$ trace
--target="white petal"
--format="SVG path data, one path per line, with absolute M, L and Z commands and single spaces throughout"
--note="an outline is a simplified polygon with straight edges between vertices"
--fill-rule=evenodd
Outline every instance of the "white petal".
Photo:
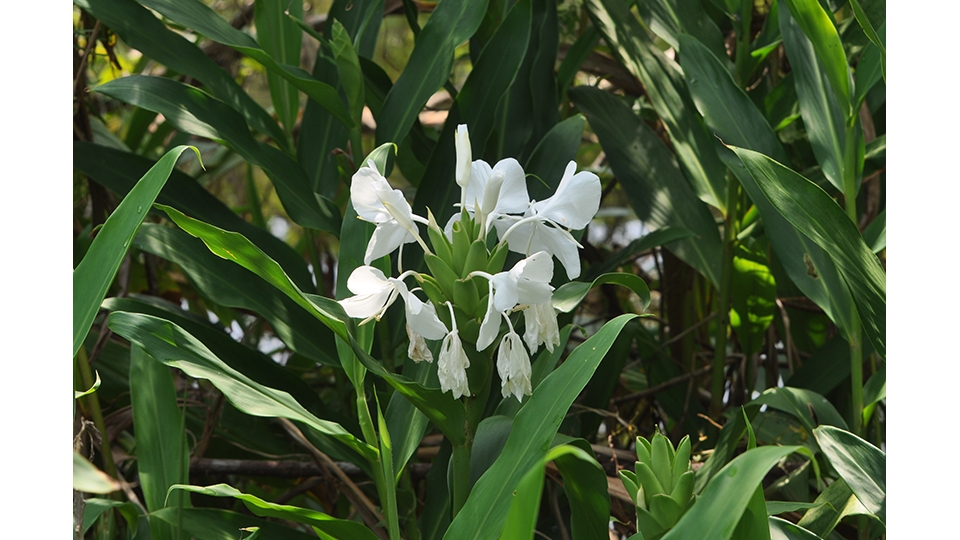
M 533 305 L 524 310 L 525 327 L 524 338 L 531 354 L 535 354 L 540 344 L 544 343 L 550 353 L 560 343 L 556 312 L 552 306 L 551 302 L 547 301 Z
M 501 188 L 505 175 L 503 171 L 499 169 L 494 169 L 489 176 L 483 191 L 483 196 L 481 206 L 481 212 L 485 215 L 489 215 L 493 213 L 497 206 Z
M 437 316 L 435 309 L 432 303 L 425 303 L 421 301 L 414 294 L 410 293 L 405 299 L 407 308 L 406 312 L 408 325 L 418 334 L 427 339 L 436 340 L 443 338 L 447 333 L 447 329 Z
M 517 288 L 517 274 L 510 272 L 501 272 L 493 276 L 492 282 L 494 289 L 493 304 L 496 311 L 501 312 L 511 309 L 517 304 L 519 300 Z M 522 260 L 516 264 L 522 263 Z
M 380 201 L 379 192 L 392 190 L 386 180 L 376 169 L 369 167 L 362 167 L 354 174 L 350 189 L 352 203 L 359 216 L 366 221 L 377 223 L 387 220 L 387 213 Z
M 500 312 L 496 310 L 493 303 L 494 293 L 491 287 L 488 299 L 488 306 L 481 325 L 478 338 L 476 345 L 478 351 L 485 350 L 495 340 L 500 328 Z
M 457 164 L 455 175 L 456 183 L 464 189 L 470 182 L 472 155 L 472 150 L 467 127 L 465 124 L 457 125 L 457 130 L 455 133 L 455 141 Z
M 470 182 L 465 189 L 465 206 L 470 211 L 476 211 L 475 203 L 482 203 L 483 201 L 485 187 L 487 184 L 492 168 L 488 163 L 482 160 L 477 160 L 472 163 L 471 167 Z
M 595 174 L 584 171 L 573 175 L 577 164 L 571 160 L 567 167 L 555 194 L 551 197 L 535 204 L 537 213 L 558 224 L 573 230 L 583 229 L 598 212 L 601 192 L 599 179 Z
M 526 184 L 524 171 L 518 162 L 512 158 L 507 158 L 498 162 L 493 169 L 504 172 L 504 179 L 499 191 L 498 198 L 494 212 L 498 214 L 516 213 L 525 213 L 530 202 Z
M 402 227 L 395 221 L 387 221 L 377 225 L 367 247 L 364 258 L 364 263 L 368 265 L 373 261 L 391 253 L 395 250 L 403 243 L 408 243 L 415 242 L 416 238 L 406 229 Z
M 568 277 L 571 281 L 579 276 L 581 271 L 578 247 L 572 238 L 565 232 L 549 226 L 544 225 L 539 228 L 538 233 L 539 242 L 545 250 L 558 258 L 565 269 Z
M 347 281 L 347 288 L 353 293 L 358 295 L 363 294 L 374 294 L 393 287 L 382 271 L 377 268 L 369 266 L 359 266 L 353 270 Z

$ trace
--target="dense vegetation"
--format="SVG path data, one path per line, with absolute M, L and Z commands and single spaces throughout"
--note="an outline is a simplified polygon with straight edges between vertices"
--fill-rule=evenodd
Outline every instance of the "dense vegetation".
M 74 0 L 74 510 L 77 538 L 534 538 L 824 538 L 885 538 L 886 345 L 885 8 L 883 0 L 566 0 L 321 1 Z

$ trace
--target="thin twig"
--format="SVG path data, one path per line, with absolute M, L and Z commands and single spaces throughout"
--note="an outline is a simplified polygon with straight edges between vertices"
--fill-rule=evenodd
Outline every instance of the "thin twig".
M 703 375 L 709 372 L 713 369 L 712 365 L 708 365 L 695 371 L 678 376 L 668 380 L 653 387 L 642 390 L 638 392 L 615 398 L 610 401 L 614 404 L 619 404 L 636 400 L 656 394 L 664 390 L 685 382 L 689 379 Z M 726 364 L 730 364 L 736 362 L 742 358 L 742 355 L 732 355 L 726 359 Z
M 88 58 L 92 49 L 95 45 L 97 36 L 101 27 L 101 23 L 98 19 L 95 24 L 83 54 L 81 58 L 79 66 L 77 70 L 73 84 L 73 91 L 75 95 L 78 90 L 78 86 L 81 80 L 81 76 L 86 68 Z
M 682 338 L 689 333 L 716 317 L 718 313 L 713 313 L 690 327 L 685 329 L 673 337 L 662 344 L 659 348 L 657 352 L 661 352 L 668 346 Z
M 309 442 L 293 422 L 284 418 L 279 418 L 279 422 L 291 438 L 306 449 L 320 466 L 324 466 L 336 476 L 347 488 L 345 494 L 357 509 L 367 526 L 383 539 L 387 538 L 386 531 L 379 525 L 386 522 L 381 513 L 357 485 L 325 454 Z
M 790 325 L 790 319 L 780 298 L 776 299 L 776 303 L 780 311 L 784 327 L 785 339 L 785 345 L 788 362 L 788 368 L 792 376 L 794 372 L 794 368 L 793 353 L 794 347 Z

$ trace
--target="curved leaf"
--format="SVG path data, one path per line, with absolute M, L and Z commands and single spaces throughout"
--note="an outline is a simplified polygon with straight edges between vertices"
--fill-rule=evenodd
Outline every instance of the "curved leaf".
M 500 456 L 475 485 L 464 506 L 451 524 L 444 537 L 450 539 L 467 539 L 496 538 L 504 525 L 514 490 L 525 475 L 547 452 L 567 409 L 586 384 L 602 358 L 626 323 L 636 316 L 626 313 L 608 322 L 596 333 L 575 349 L 563 364 L 546 378 L 516 415 L 514 425 Z
M 562 312 L 570 312 L 575 308 L 591 289 L 599 285 L 612 283 L 628 287 L 639 296 L 645 309 L 650 304 L 650 293 L 646 284 L 638 275 L 618 272 L 614 272 L 601 275 L 589 283 L 574 281 L 565 284 L 553 292 L 552 302 L 554 307 Z
M 89 248 L 86 255 L 74 271 L 73 276 L 73 356 L 77 353 L 91 326 L 101 303 L 129 247 L 150 207 L 157 197 L 183 151 L 191 147 L 200 156 L 199 151 L 195 147 L 178 146 L 165 154 L 140 180 L 106 221 Z
M 820 188 L 803 177 L 766 156 L 746 149 L 731 147 L 755 180 L 759 189 L 777 211 L 801 233 L 811 239 L 825 251 L 835 263 L 854 300 L 866 333 L 878 354 L 885 358 L 885 273 L 879 261 L 864 241 L 857 228 L 829 195 Z
M 340 540 L 377 540 L 377 536 L 369 529 L 359 522 L 343 519 L 338 519 L 323 513 L 308 509 L 294 506 L 270 503 L 250 494 L 246 494 L 226 484 L 219 484 L 204 487 L 178 484 L 170 487 L 169 494 L 176 490 L 181 490 L 216 497 L 230 497 L 242 501 L 247 508 L 256 515 L 264 517 L 272 517 L 303 524 L 309 525 L 321 531 L 331 539 Z
M 155 15 L 132 0 L 74 0 L 75 4 L 88 11 L 119 35 L 124 42 L 171 69 L 200 81 L 215 95 L 241 114 L 252 127 L 269 136 L 282 147 L 286 147 L 286 137 L 274 119 L 243 90 L 237 82 L 198 47 L 179 34 L 168 29 Z
M 330 112 L 348 128 L 353 127 L 353 123 L 335 88 L 311 77 L 308 73 L 297 67 L 276 62 L 251 36 L 233 27 L 209 7 L 197 0 L 141 0 L 142 4 L 160 13 L 166 17 L 198 32 L 215 41 L 228 46 L 252 58 L 266 67 L 268 71 L 282 77 Z
M 829 426 L 821 426 L 813 430 L 822 451 L 865 508 L 885 522 L 886 499 L 885 486 L 886 456 L 882 451 L 852 433 Z
M 730 539 L 755 491 L 748 486 L 758 486 L 771 468 L 783 458 L 795 452 L 799 452 L 813 459 L 813 455 L 803 446 L 763 446 L 748 451 L 731 461 L 712 478 L 699 498 L 670 531 L 664 536 L 662 540 L 675 540 L 691 538 L 699 538 L 703 540 L 725 540 Z M 710 527 L 704 527 L 704 523 L 709 523 Z
M 837 96 L 838 101 L 846 115 L 850 116 L 852 110 L 850 84 L 850 75 L 843 46 L 831 16 L 824 9 L 817 0 L 784 0 L 791 14 L 805 34 L 809 37 Z
M 586 114 L 592 128 L 599 138 L 614 173 L 621 184 L 637 216 L 653 230 L 666 225 L 690 230 L 695 236 L 677 242 L 668 249 L 715 284 L 719 282 L 719 264 L 722 254 L 721 240 L 713 217 L 708 208 L 692 191 L 677 163 L 666 146 L 648 126 L 628 107 L 613 96 L 595 88 L 579 87 L 570 90 L 570 96 L 579 109 Z
M 771 540 L 820 540 L 819 536 L 797 525 L 778 517 L 770 516 L 768 519 Z
M 167 119 L 183 131 L 224 143 L 251 163 L 261 168 L 270 177 L 285 208 L 293 220 L 304 226 L 339 233 L 340 214 L 332 202 L 314 193 L 302 168 L 282 151 L 254 139 L 241 116 L 222 102 L 196 88 L 166 78 L 143 76 L 130 76 L 111 81 L 96 88 L 97 91 L 122 101 L 163 114 Z
M 286 418 L 303 423 L 323 434 L 336 438 L 367 460 L 377 459 L 377 450 L 358 439 L 338 424 L 318 418 L 304 408 L 287 392 L 264 386 L 235 370 L 214 355 L 205 345 L 170 321 L 148 315 L 123 312 L 113 312 L 108 319 L 109 326 L 114 332 L 149 352 L 152 357 L 163 364 L 180 369 L 191 377 L 210 380 L 230 401 L 238 409 L 253 416 Z
M 406 67 L 385 98 L 381 114 L 378 120 L 376 138 L 378 144 L 402 141 L 427 101 L 447 80 L 451 71 L 455 48 L 474 34 L 479 27 L 488 4 L 488 0 L 464 0 L 456 2 L 438 3 L 416 40 L 416 44 Z
M 192 508 L 179 511 L 173 507 L 150 513 L 150 519 L 157 519 L 178 528 L 191 537 L 200 540 L 238 540 L 242 530 L 250 530 L 256 528 L 263 539 L 281 538 L 285 540 L 317 540 L 317 535 L 313 533 L 309 534 L 268 520 L 225 510 L 210 508 Z M 243 537 L 243 540 L 250 540 L 254 535 Z

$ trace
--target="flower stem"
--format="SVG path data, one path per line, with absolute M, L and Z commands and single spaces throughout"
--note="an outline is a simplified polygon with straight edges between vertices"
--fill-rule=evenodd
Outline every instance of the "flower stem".
M 722 412 L 722 403 L 726 357 L 727 336 L 729 317 L 730 292 L 733 269 L 733 258 L 736 245 L 737 229 L 739 224 L 738 213 L 738 204 L 740 197 L 740 183 L 733 174 L 728 172 L 727 177 L 727 184 L 726 205 L 727 211 L 724 229 L 724 249 L 722 257 L 718 304 L 718 317 L 712 375 L 710 416 L 718 420 Z
M 862 417 L 863 413 L 863 355 L 861 333 L 861 323 L 855 303 L 851 303 L 851 324 L 848 330 L 849 335 L 851 379 L 852 432 L 862 437 L 863 433 Z M 856 200 L 857 190 L 856 181 L 857 159 L 856 114 L 855 112 L 846 120 L 845 143 L 842 172 L 842 182 L 846 213 L 853 223 L 857 226 L 857 215 Z

